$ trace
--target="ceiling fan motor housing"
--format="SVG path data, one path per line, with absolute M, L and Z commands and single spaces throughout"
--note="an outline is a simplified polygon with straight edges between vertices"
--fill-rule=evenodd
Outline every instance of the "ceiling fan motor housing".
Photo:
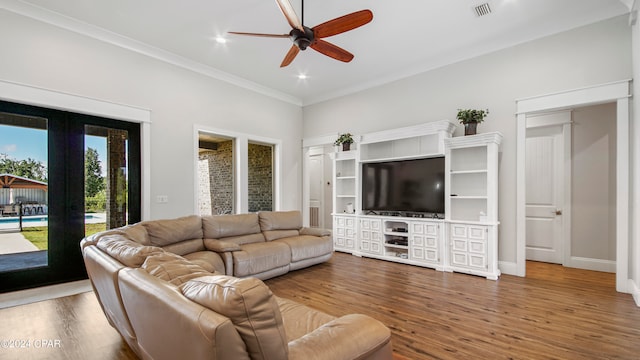
M 314 31 L 311 28 L 304 26 L 304 32 L 298 29 L 294 29 L 290 32 L 290 36 L 292 40 L 300 50 L 304 50 L 315 41 Z

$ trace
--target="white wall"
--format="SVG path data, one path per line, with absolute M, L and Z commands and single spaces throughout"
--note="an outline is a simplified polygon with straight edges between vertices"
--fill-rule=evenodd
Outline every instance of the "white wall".
M 613 19 L 534 41 L 440 68 L 388 84 L 304 108 L 304 137 L 310 137 L 348 131 L 356 134 L 445 119 L 455 120 L 456 108 L 490 108 L 490 115 L 479 128 L 479 132 L 500 131 L 505 136 L 500 159 L 500 191 L 499 195 L 500 229 L 499 260 L 509 262 L 516 262 L 516 153 L 516 133 L 515 100 L 521 98 L 632 78 L 631 53 L 631 34 L 626 15 Z M 463 134 L 460 126 L 456 131 L 455 136 Z
M 631 286 L 636 304 L 640 307 L 640 220 L 640 183 L 640 142 L 636 139 L 640 139 L 640 21 L 636 21 L 632 28 L 632 54 L 634 67 L 633 74 L 634 79 L 632 93 L 634 94 L 631 111 L 632 117 L 631 127 L 632 137 L 635 141 L 631 141 L 632 154 L 631 161 L 634 166 L 631 172 L 633 197 L 629 200 L 632 205 L 632 210 L 630 215 L 632 230 L 632 240 L 630 248 L 630 252 L 629 271 L 632 282 Z M 636 17 L 640 8 L 640 4 L 636 1 L 635 6 Z
M 572 112 L 572 169 L 571 256 L 586 258 L 616 261 L 616 103 L 598 105 L 578 108 Z
M 282 209 L 301 209 L 301 163 L 300 146 L 302 130 L 300 107 L 259 94 L 122 48 L 0 9 L 0 79 L 77 95 L 144 108 L 151 110 L 151 200 L 158 195 L 168 195 L 169 204 L 151 203 L 151 219 L 174 217 L 194 213 L 194 146 L 194 124 L 282 140 L 282 166 Z

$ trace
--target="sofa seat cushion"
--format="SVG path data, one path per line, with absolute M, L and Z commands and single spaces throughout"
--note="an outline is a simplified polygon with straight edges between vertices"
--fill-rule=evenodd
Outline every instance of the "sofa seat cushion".
M 282 238 L 275 241 L 277 243 L 283 243 L 287 244 L 291 252 L 291 261 L 294 262 L 301 261 L 306 259 L 315 258 L 324 255 L 329 254 L 333 252 L 333 243 L 330 237 L 304 236 L 298 236 Z
M 165 251 L 159 247 L 149 246 L 145 246 L 130 240 L 119 234 L 108 234 L 110 235 L 101 236 L 95 245 L 110 256 L 126 266 L 131 267 L 140 267 L 149 255 L 162 253 Z
M 206 270 L 200 266 L 176 254 L 166 252 L 164 253 L 149 256 L 142 265 L 141 268 L 148 272 L 149 274 L 178 286 L 192 279 L 204 276 L 208 276 L 212 275 L 212 272 Z
M 254 278 L 239 279 L 234 277 L 220 275 L 197 278 L 189 281 L 179 288 L 185 296 L 195 302 L 229 318 L 244 341 L 251 359 L 279 359 L 286 360 L 288 356 L 288 343 L 277 301 L 268 287 L 261 280 Z
M 310 308 L 306 306 L 284 298 L 275 297 L 281 313 L 288 342 L 295 340 L 302 337 L 307 334 L 312 332 L 321 326 L 335 319 L 335 317 Z
M 289 247 L 286 243 L 278 242 L 264 242 L 262 243 L 247 244 L 240 246 L 242 250 L 233 252 L 233 275 L 239 277 L 243 277 L 261 273 L 270 270 L 281 267 L 288 266 L 291 262 L 291 251 Z
M 183 255 L 184 258 L 200 266 L 206 270 L 210 272 L 217 272 L 221 274 L 225 274 L 225 265 L 221 257 L 217 253 L 210 251 L 199 251 L 192 253 Z

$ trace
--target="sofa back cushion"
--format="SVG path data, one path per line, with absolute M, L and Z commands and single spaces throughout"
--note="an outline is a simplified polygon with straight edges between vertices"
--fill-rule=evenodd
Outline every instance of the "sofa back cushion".
M 202 222 L 200 216 L 196 215 L 188 216 L 174 219 L 147 221 L 140 223 L 145 227 L 148 234 L 151 245 L 163 247 L 188 240 L 203 239 Z M 200 249 L 202 250 L 204 245 Z
M 302 216 L 300 211 L 264 211 L 258 213 L 260 227 L 267 241 L 275 240 L 281 238 L 295 236 L 299 236 L 299 231 L 302 227 Z
M 138 224 L 127 225 L 117 229 L 124 233 L 126 237 L 133 241 L 137 242 L 143 245 L 152 245 L 150 240 L 146 228 L 140 223 L 136 223 Z
M 140 267 L 144 262 L 148 256 L 164 252 L 161 248 L 150 246 L 146 246 L 130 240 L 120 234 L 110 234 L 101 237 L 96 244 L 97 247 L 110 256 L 126 266 L 131 267 Z
M 212 273 L 207 271 L 200 266 L 176 254 L 167 252 L 159 254 L 150 255 L 140 267 L 149 273 L 149 274 L 178 286 L 192 279 L 199 277 L 212 275 Z
M 195 302 L 229 318 L 244 341 L 251 359 L 288 359 L 288 343 L 280 311 L 276 300 L 268 287 L 260 280 L 256 278 L 237 278 L 223 275 L 202 277 L 188 281 L 180 287 L 183 294 L 188 298 Z
M 202 221 L 204 234 L 204 238 L 209 239 L 215 239 L 229 241 L 233 242 L 239 245 L 258 242 L 264 242 L 264 237 L 262 236 L 257 214 L 252 213 L 248 214 L 225 215 L 213 216 L 206 216 L 202 217 Z

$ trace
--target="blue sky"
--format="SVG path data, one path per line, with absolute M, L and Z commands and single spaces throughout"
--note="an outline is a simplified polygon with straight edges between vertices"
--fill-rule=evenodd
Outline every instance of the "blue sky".
M 7 154 L 11 159 L 20 160 L 31 158 L 42 163 L 48 167 L 47 154 L 47 131 L 45 130 L 3 125 L 0 125 L 0 154 Z M 107 174 L 105 165 L 106 157 L 106 139 L 102 137 L 85 136 L 85 152 L 88 147 L 92 147 L 98 151 L 99 156 L 102 166 L 103 174 Z

